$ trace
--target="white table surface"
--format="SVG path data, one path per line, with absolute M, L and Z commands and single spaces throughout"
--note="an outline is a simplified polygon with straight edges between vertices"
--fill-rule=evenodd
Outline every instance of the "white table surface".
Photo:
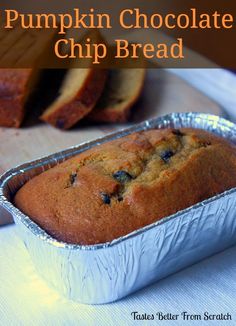
M 96 306 L 92 306 L 75 303 L 59 296 L 55 291 L 51 289 L 37 276 L 27 251 L 15 231 L 15 225 L 5 227 L 0 230 L 0 325 L 25 325 L 43 325 L 47 326 L 68 325 L 100 325 L 104 326 L 109 325 L 193 325 L 236 325 L 236 247 L 231 248 L 156 283 L 124 299 L 112 304 Z M 212 314 L 227 313 L 232 314 L 232 321 L 185 321 L 181 320 L 177 321 L 134 321 L 131 316 L 132 311 L 152 314 L 159 312 L 177 314 L 186 311 L 191 314 L 202 314 L 206 311 Z

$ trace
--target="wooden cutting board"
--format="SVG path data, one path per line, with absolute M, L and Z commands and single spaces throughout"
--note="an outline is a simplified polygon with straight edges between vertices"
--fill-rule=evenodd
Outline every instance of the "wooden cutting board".
M 94 125 L 81 123 L 71 130 L 67 131 L 60 131 L 33 118 L 29 121 L 20 129 L 14 129 L 0 128 L 0 174 L 8 169 L 26 161 L 32 160 L 66 148 L 88 140 L 98 137 L 115 130 L 156 116 L 160 116 L 172 112 L 185 112 L 189 111 L 206 112 L 217 114 L 221 112 L 220 107 L 215 103 L 204 95 L 177 77 L 163 70 L 155 69 L 148 70 L 144 90 L 142 96 L 134 108 L 132 118 L 130 124 L 108 125 Z

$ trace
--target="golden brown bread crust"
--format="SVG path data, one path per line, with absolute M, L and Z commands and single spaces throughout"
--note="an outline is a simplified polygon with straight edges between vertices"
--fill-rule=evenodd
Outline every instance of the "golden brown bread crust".
M 31 77 L 32 71 L 31 69 L 0 69 L 0 126 L 9 127 L 19 127 L 23 120 L 25 113 L 25 101 L 28 94 L 28 84 Z
M 107 74 L 106 70 L 102 69 L 95 69 L 91 68 L 88 77 L 85 81 L 83 87 L 80 88 L 74 98 L 64 105 L 58 106 L 57 110 L 50 112 L 45 111 L 40 119 L 58 128 L 63 129 L 67 129 L 71 127 L 75 124 L 92 110 L 101 94 L 106 80 Z
M 133 134 L 93 148 L 33 178 L 18 191 L 15 197 L 15 204 L 50 234 L 58 239 L 69 243 L 90 244 L 101 243 L 112 240 L 192 205 L 214 195 L 236 186 L 236 148 L 225 140 L 215 136 L 205 131 L 194 129 L 182 129 L 178 130 L 168 129 L 154 130 Z

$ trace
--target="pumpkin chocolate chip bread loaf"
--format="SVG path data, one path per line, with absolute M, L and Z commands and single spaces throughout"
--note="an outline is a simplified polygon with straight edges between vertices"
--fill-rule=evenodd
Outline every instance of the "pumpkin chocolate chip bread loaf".
M 15 197 L 15 204 L 45 230 L 57 239 L 68 243 L 93 244 L 110 241 L 217 194 L 236 186 L 236 148 L 225 140 L 205 131 L 194 129 L 166 129 L 158 130 L 155 129 L 137 133 L 100 145 L 82 153 L 35 177 L 25 184 L 17 193 Z

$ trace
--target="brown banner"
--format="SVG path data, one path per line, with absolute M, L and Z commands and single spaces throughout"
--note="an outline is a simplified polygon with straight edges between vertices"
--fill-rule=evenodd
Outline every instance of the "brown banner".
M 15 1 L 1 2 L 0 47 L 0 68 L 52 68 L 87 67 L 92 65 L 97 68 L 110 67 L 166 67 L 170 68 L 189 67 L 214 67 L 219 66 L 231 69 L 236 69 L 236 46 L 234 41 L 236 37 L 236 5 L 231 1 L 185 1 L 181 0 L 175 1 L 166 0 L 158 1 L 120 1 L 119 4 L 109 1 L 77 1 L 49 2 L 43 1 L 37 2 Z

